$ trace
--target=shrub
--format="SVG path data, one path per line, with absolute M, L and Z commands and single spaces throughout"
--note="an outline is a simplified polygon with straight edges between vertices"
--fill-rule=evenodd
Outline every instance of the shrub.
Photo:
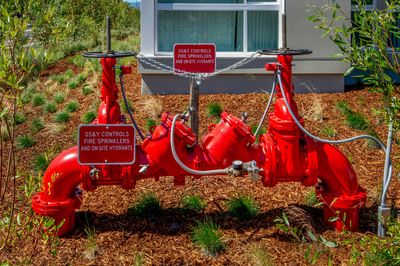
M 94 91 L 91 86 L 87 85 L 86 85 L 82 87 L 82 91 L 83 95 L 87 96 L 88 95 L 92 94 Z
M 205 208 L 206 207 L 206 203 L 204 201 L 200 196 L 196 195 L 187 195 L 182 198 L 182 206 L 187 209 L 196 212 L 202 212 Z
M 39 119 L 40 118 L 36 118 L 32 120 L 31 127 L 33 132 L 38 132 L 45 128 L 43 120 Z
M 41 106 L 45 104 L 45 99 L 43 95 L 39 94 L 34 94 L 32 100 L 32 104 L 34 107 Z
M 54 99 L 55 103 L 60 104 L 64 102 L 65 100 L 65 93 L 59 92 L 60 93 L 56 93 L 54 97 Z
M 96 118 L 96 113 L 92 111 L 89 111 L 85 113 L 84 114 L 81 119 L 82 122 L 86 124 L 92 123 Z
M 18 125 L 22 124 L 26 122 L 26 118 L 24 114 L 22 113 L 17 113 L 15 116 L 15 124 Z
M 77 79 L 71 79 L 68 83 L 68 87 L 69 89 L 73 89 L 78 88 L 76 87 L 80 84 L 79 83 Z
M 137 203 L 136 203 L 128 209 L 128 214 L 138 216 L 152 216 L 157 215 L 162 211 L 160 201 L 156 195 L 152 192 L 148 192 L 148 193 L 143 194 L 140 198 Z
M 234 198 L 227 201 L 227 203 L 228 213 L 233 216 L 237 218 L 245 220 L 246 219 L 250 219 L 258 215 L 260 211 L 260 209 L 258 205 L 254 199 L 252 197 L 248 196 L 238 196 Z
M 74 101 L 69 102 L 66 106 L 65 108 L 67 112 L 70 112 L 68 113 L 74 112 L 79 109 L 79 104 L 78 102 L 74 100 Z
M 214 223 L 211 219 L 208 218 L 204 221 L 196 221 L 196 225 L 192 229 L 192 241 L 198 246 L 208 255 L 216 256 L 218 252 L 223 251 L 227 248 L 223 240 L 222 234 L 218 225 Z
M 222 106 L 218 103 L 210 103 L 207 107 L 207 115 L 208 117 L 212 117 L 219 118 L 223 111 L 223 110 Z
M 55 113 L 57 110 L 57 105 L 53 102 L 48 102 L 44 105 L 43 109 L 45 113 Z
M 34 146 L 36 142 L 35 141 L 32 136 L 27 135 L 24 135 L 17 137 L 16 141 L 16 145 L 18 149 L 23 149 L 28 148 Z
M 147 129 L 149 130 L 153 127 L 157 125 L 157 122 L 153 119 L 147 119 L 145 124 Z
M 70 117 L 69 113 L 65 111 L 60 111 L 62 112 L 58 112 L 54 117 L 54 121 L 57 123 L 65 123 L 69 121 Z

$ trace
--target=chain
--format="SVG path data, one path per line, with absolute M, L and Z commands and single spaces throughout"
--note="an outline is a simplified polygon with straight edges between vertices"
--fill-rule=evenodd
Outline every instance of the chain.
M 155 69 L 162 71 L 166 73 L 175 75 L 181 77 L 187 78 L 194 79 L 199 82 L 229 71 L 239 68 L 255 60 L 262 55 L 257 51 L 252 54 L 233 64 L 223 69 L 221 69 L 212 73 L 196 73 L 186 72 L 182 70 L 176 69 L 170 66 L 160 62 L 152 58 L 147 57 L 140 53 L 137 57 L 141 62 Z

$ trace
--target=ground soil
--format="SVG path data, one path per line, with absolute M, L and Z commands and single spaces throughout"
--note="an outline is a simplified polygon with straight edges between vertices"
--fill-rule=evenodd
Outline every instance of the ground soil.
M 84 193 L 83 205 L 77 214 L 77 227 L 70 235 L 61 239 L 55 256 L 49 253 L 48 249 L 44 244 L 31 255 L 29 246 L 22 244 L 0 254 L 5 259 L 18 264 L 30 257 L 32 265 L 131 265 L 136 263 L 141 253 L 146 264 L 153 265 L 255 265 L 250 254 L 251 247 L 255 244 L 262 246 L 268 253 L 272 262 L 277 265 L 307 265 L 304 256 L 309 244 L 296 242 L 275 227 L 274 219 L 281 214 L 284 208 L 292 204 L 303 206 L 312 216 L 318 232 L 326 238 L 339 244 L 337 248 L 330 249 L 322 255 L 317 264 L 326 265 L 330 255 L 334 265 L 346 265 L 350 263 L 352 246 L 357 244 L 362 237 L 376 233 L 376 214 L 382 174 L 384 156 L 382 151 L 368 147 L 363 139 L 352 143 L 340 145 L 341 149 L 351 161 L 358 176 L 360 185 L 365 188 L 369 196 L 366 208 L 361 210 L 360 233 L 339 233 L 331 230 L 321 223 L 321 209 L 304 206 L 304 198 L 313 188 L 294 183 L 283 183 L 271 188 L 264 187 L 260 182 L 256 183 L 247 178 L 234 178 L 226 176 L 209 177 L 193 180 L 188 178 L 184 187 L 173 186 L 173 177 L 164 177 L 157 181 L 152 179 L 139 181 L 134 190 L 126 191 L 118 187 L 101 187 L 93 192 Z M 335 128 L 338 134 L 335 138 L 344 138 L 363 133 L 347 126 L 342 115 L 335 106 L 337 102 L 343 100 L 349 103 L 352 110 L 362 113 L 370 122 L 381 138 L 385 139 L 387 128 L 373 110 L 381 108 L 381 96 L 366 89 L 343 93 L 310 95 L 312 94 L 296 95 L 300 113 L 305 115 L 306 128 L 317 135 L 322 135 L 321 130 L 328 126 Z M 53 147 L 64 149 L 76 145 L 74 136 L 81 117 L 98 97 L 97 93 L 84 97 L 80 89 L 69 90 L 68 99 L 77 99 L 81 105 L 79 111 L 73 114 L 63 133 L 55 134 L 48 130 L 43 130 L 35 136 L 37 143 L 34 147 L 17 152 L 20 168 L 31 169 L 34 156 Z M 205 133 L 209 124 L 215 122 L 214 118 L 207 117 L 206 107 L 209 103 L 217 102 L 227 111 L 238 117 L 244 110 L 249 114 L 248 125 L 257 124 L 268 98 L 268 94 L 215 94 L 200 96 L 200 106 L 201 136 Z M 124 77 L 129 100 L 132 104 L 139 124 L 143 129 L 149 114 L 143 111 L 147 99 L 158 99 L 162 104 L 162 109 L 168 111 L 172 114 L 179 113 L 187 108 L 189 100 L 188 95 L 141 95 L 141 79 L 135 68 L 134 74 Z M 220 225 L 228 249 L 215 257 L 206 255 L 192 243 L 190 236 L 190 227 L 198 220 L 210 216 Z M 226 213 L 225 201 L 237 194 L 244 194 L 253 196 L 261 206 L 261 214 L 252 220 L 242 221 L 229 217 Z M 163 210 L 161 215 L 153 218 L 133 218 L 127 215 L 127 209 L 144 193 L 152 190 L 160 198 Z M 207 202 L 206 212 L 199 214 L 182 213 L 180 202 L 182 195 L 196 193 L 204 197 Z M 89 244 L 84 229 L 87 224 L 94 225 L 96 234 L 94 258 L 86 255 Z M 77 74 L 80 70 L 73 65 L 64 60 L 59 66 L 51 69 L 41 76 L 42 83 L 46 84 L 47 77 L 70 68 Z M 312 121 L 309 111 L 317 97 L 322 100 L 323 112 L 323 119 L 319 121 Z M 388 203 L 400 207 L 397 178 L 395 178 L 389 193 Z M 41 107 L 32 108 L 29 104 L 24 110 L 29 122 L 40 113 Z M 26 123 L 18 127 L 18 134 L 28 133 L 30 123 Z M 399 149 L 396 143 L 394 149 L 394 161 L 398 162 Z M 48 122 L 52 122 L 52 115 L 43 115 Z M 64 84 L 55 90 L 68 90 Z M 52 84 L 42 85 L 42 90 Z

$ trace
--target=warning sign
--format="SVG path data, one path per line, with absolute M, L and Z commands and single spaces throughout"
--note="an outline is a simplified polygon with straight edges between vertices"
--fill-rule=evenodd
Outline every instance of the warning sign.
M 216 68 L 216 48 L 215 44 L 174 44 L 174 68 L 175 72 L 179 72 L 202 73 L 213 73 Z
M 85 165 L 112 164 L 133 164 L 135 161 L 135 132 L 132 125 L 80 125 L 78 131 L 78 160 L 80 164 Z

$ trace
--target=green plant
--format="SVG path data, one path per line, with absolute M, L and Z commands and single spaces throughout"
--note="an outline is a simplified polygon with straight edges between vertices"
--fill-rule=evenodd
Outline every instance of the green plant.
M 258 135 L 262 135 L 266 133 L 267 132 L 265 128 L 266 127 L 261 127 L 258 133 Z M 259 126 L 254 124 L 252 125 L 251 126 L 251 130 L 254 135 L 256 131 L 258 127 Z
M 65 93 L 59 92 L 55 94 L 54 99 L 55 103 L 60 104 L 64 102 L 65 101 L 65 97 L 66 97 Z
M 329 126 L 326 126 L 321 129 L 321 133 L 326 136 L 331 137 L 335 137 L 337 134 L 337 132 L 335 128 L 331 126 L 327 125 Z
M 222 234 L 218 225 L 214 223 L 211 219 L 208 218 L 204 221 L 196 221 L 196 226 L 192 227 L 192 240 L 196 245 L 200 247 L 203 252 L 208 255 L 216 256 L 220 252 L 226 250 L 226 246 L 223 240 Z
M 34 118 L 36 119 L 33 119 L 31 125 L 32 131 L 36 133 L 37 132 L 38 132 L 45 128 L 43 120 L 38 118 Z
M 65 108 L 67 112 L 72 113 L 70 112 L 74 112 L 79 109 L 79 103 L 76 101 L 74 100 L 68 103 L 67 104 Z
M 69 121 L 70 117 L 69 113 L 65 111 L 61 111 L 57 113 L 56 113 L 54 117 L 54 122 L 59 123 L 65 123 Z
M 34 107 L 41 106 L 45 104 L 45 99 L 43 95 L 39 94 L 35 94 L 34 96 L 33 94 L 32 100 L 32 104 Z
M 52 80 L 57 82 L 60 85 L 66 82 L 67 78 L 65 75 L 61 74 L 60 75 L 56 75 L 52 76 L 51 77 Z
M 153 119 L 149 119 L 151 118 L 147 119 L 146 120 L 145 124 L 147 129 L 150 130 L 151 128 L 156 126 L 157 124 L 157 122 Z
M 128 111 L 126 105 L 124 101 L 122 101 L 121 104 L 121 109 L 124 113 L 128 113 Z M 132 104 L 129 100 L 127 100 L 127 104 L 129 108 L 131 111 L 131 112 L 135 112 L 134 111 Z
M 34 169 L 39 172 L 43 172 L 42 173 L 46 170 L 50 163 L 50 162 L 49 158 L 48 158 L 46 153 L 44 153 L 36 156 L 34 162 Z
M 217 119 L 219 119 L 221 114 L 222 114 L 223 110 L 222 106 L 218 103 L 209 103 L 211 104 L 207 105 L 207 116 L 209 117 L 213 117 Z
M 68 69 L 64 74 L 64 76 L 68 78 L 72 78 L 75 74 L 74 73 L 71 69 Z
M 304 203 L 307 205 L 312 207 L 317 206 L 321 203 L 320 202 L 316 194 L 316 192 L 313 188 L 309 193 L 307 193 L 304 199 Z
M 67 85 L 69 89 L 73 89 L 77 88 L 77 87 L 79 84 L 78 80 L 74 78 L 72 79 L 68 82 L 68 85 Z
M 84 73 L 80 73 L 77 77 L 78 78 L 76 78 L 79 84 L 83 83 L 82 82 L 86 81 L 86 75 Z
M 86 85 L 82 87 L 82 93 L 86 96 L 92 94 L 94 91 L 92 87 L 88 85 Z
M 97 117 L 96 113 L 92 111 L 87 111 L 89 112 L 84 113 L 81 119 L 82 122 L 86 124 L 92 123 L 96 118 Z
M 249 196 L 237 196 L 227 201 L 226 206 L 227 204 L 228 213 L 233 216 L 240 219 L 244 220 L 253 218 L 259 214 L 260 210 L 259 206 L 253 198 Z
M 154 216 L 160 214 L 161 210 L 162 210 L 160 201 L 156 195 L 152 192 L 148 192 L 148 193 L 143 194 L 135 204 L 129 207 L 128 212 L 128 214 L 138 216 Z
M 267 251 L 259 244 L 253 244 L 249 246 L 248 256 L 251 261 L 251 265 L 260 266 L 272 266 L 273 264 L 271 260 L 271 258 Z
M 22 136 L 18 136 L 16 140 L 16 144 L 17 148 L 22 149 L 28 148 L 34 146 L 36 142 L 30 135 L 20 135 Z
M 206 205 L 205 201 L 199 196 L 197 195 L 187 195 L 182 198 L 182 207 L 195 212 L 201 212 L 205 209 Z
M 87 239 L 86 243 L 86 247 L 84 253 L 85 258 L 90 259 L 95 259 L 98 248 L 97 249 L 96 233 L 95 228 L 91 226 L 85 226 L 85 227 L 84 231 Z
M 18 125 L 22 124 L 26 122 L 26 118 L 24 114 L 22 113 L 17 113 L 15 116 L 15 120 L 14 120 L 16 125 Z
M 350 112 L 346 117 L 346 121 L 349 126 L 354 129 L 361 130 L 366 130 L 368 127 L 369 123 L 361 114 L 354 112 Z
M 55 113 L 57 110 L 57 105 L 53 102 L 48 102 L 44 105 L 43 109 L 45 113 Z
M 79 67 L 82 68 L 84 67 L 86 60 L 85 58 L 80 55 L 75 55 L 77 56 L 72 57 L 69 61 Z

